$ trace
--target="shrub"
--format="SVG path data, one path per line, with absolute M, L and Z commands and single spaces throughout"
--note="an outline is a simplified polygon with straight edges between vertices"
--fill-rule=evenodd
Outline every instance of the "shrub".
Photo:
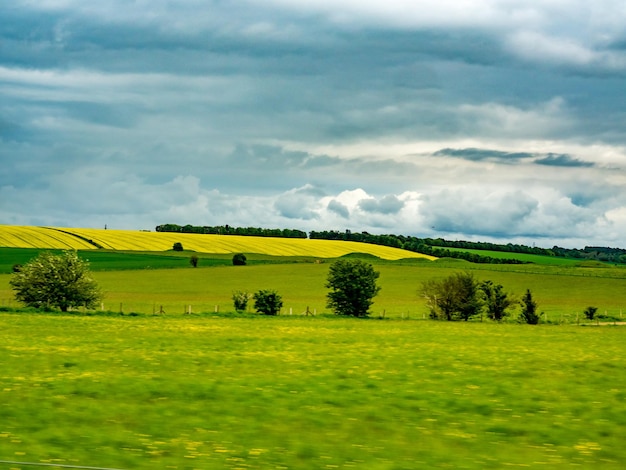
M 253 297 L 255 302 L 254 307 L 257 312 L 267 315 L 277 315 L 283 306 L 282 297 L 272 290 L 261 290 L 256 292 Z
M 503 290 L 503 286 L 499 284 L 494 285 L 492 281 L 488 280 L 480 283 L 480 288 L 483 293 L 488 317 L 495 321 L 500 321 L 508 314 L 506 310 L 515 302 L 509 298 L 507 293 Z
M 65 312 L 70 308 L 83 306 L 87 308 L 92 308 L 96 306 L 102 295 L 95 281 L 90 277 L 87 262 L 80 259 L 76 252 L 68 251 L 58 255 L 48 252 L 44 252 L 11 275 L 10 284 L 15 292 L 16 299 L 31 307 L 41 308 L 46 307 L 56 307 Z
M 247 259 L 245 255 L 241 253 L 238 253 L 233 256 L 232 261 L 233 265 L 237 266 L 241 266 L 246 265 L 247 261 Z
M 247 309 L 247 305 L 250 298 L 250 294 L 246 291 L 234 291 L 232 295 L 232 299 L 234 304 L 235 310 L 239 312 L 245 311 Z
M 369 315 L 369 309 L 372 303 L 372 298 L 378 294 L 380 287 L 376 284 L 379 274 L 370 264 L 358 259 L 343 259 L 335 262 L 331 265 L 325 287 L 331 289 L 327 296 L 327 307 L 332 309 L 338 315 L 364 317 Z
M 181 242 L 175 242 L 173 245 L 173 251 L 179 251 L 179 252 L 184 250 Z

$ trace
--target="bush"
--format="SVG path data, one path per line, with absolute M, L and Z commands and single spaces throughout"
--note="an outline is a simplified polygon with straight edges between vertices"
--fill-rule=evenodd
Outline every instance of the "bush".
M 95 281 L 90 277 L 87 262 L 80 259 L 76 252 L 68 251 L 58 255 L 48 252 L 44 252 L 11 275 L 10 284 L 15 292 L 16 299 L 28 306 L 37 308 L 56 307 L 65 313 L 69 308 L 78 307 L 94 308 L 102 297 L 101 293 Z
M 364 317 L 369 315 L 369 309 L 373 302 L 373 297 L 377 295 L 381 288 L 375 283 L 379 276 L 379 272 L 375 271 L 372 265 L 358 259 L 343 259 L 333 263 L 330 267 L 325 287 L 331 289 L 327 296 L 327 307 L 332 309 L 338 315 Z
M 173 251 L 177 251 L 179 252 L 184 250 L 181 242 L 175 242 L 173 245 Z
M 247 259 L 245 255 L 241 253 L 240 253 L 233 255 L 232 261 L 233 265 L 237 266 L 241 266 L 246 265 L 247 261 Z
M 261 290 L 256 292 L 253 297 L 255 302 L 254 307 L 257 312 L 267 315 L 277 315 L 283 306 L 282 297 L 272 290 Z
M 248 302 L 250 298 L 250 294 L 246 291 L 234 291 L 232 295 L 234 306 L 236 311 L 241 312 L 246 310 Z
M 494 285 L 492 281 L 488 280 L 480 283 L 480 288 L 483 293 L 488 317 L 495 321 L 501 321 L 504 317 L 508 315 L 507 309 L 515 302 L 509 298 L 507 293 L 503 290 L 503 286 L 499 284 Z

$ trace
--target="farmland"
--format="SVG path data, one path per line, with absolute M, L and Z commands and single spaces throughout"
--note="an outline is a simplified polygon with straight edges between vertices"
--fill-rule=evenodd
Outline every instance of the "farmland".
M 91 262 L 94 277 L 105 293 L 104 312 L 49 313 L 16 311 L 8 283 L 12 264 L 26 262 L 43 248 L 0 248 L 0 356 L 0 460 L 129 469 L 184 469 L 347 468 L 372 469 L 457 468 L 480 469 L 526 466 L 543 468 L 620 469 L 626 459 L 622 439 L 626 432 L 626 375 L 621 367 L 626 351 L 624 326 L 578 326 L 578 317 L 588 305 L 595 305 L 600 313 L 619 320 L 626 311 L 626 269 L 608 265 L 480 265 L 458 260 L 398 259 L 362 255 L 379 271 L 381 289 L 368 320 L 340 318 L 326 314 L 324 285 L 332 258 L 315 255 L 280 256 L 248 253 L 248 266 L 232 266 L 230 253 L 173 252 L 169 246 L 163 251 L 87 249 L 78 253 Z M 469 271 L 479 280 L 491 279 L 516 296 L 531 288 L 543 314 L 541 326 L 515 324 L 516 313 L 503 325 L 482 320 L 454 323 L 426 321 L 427 309 L 418 291 L 422 281 L 442 278 L 458 271 Z M 233 290 L 277 289 L 286 303 L 279 317 L 232 313 Z M 191 253 L 200 256 L 198 269 L 188 264 Z M 15 463 L 5 468 L 25 470 L 33 467 Z

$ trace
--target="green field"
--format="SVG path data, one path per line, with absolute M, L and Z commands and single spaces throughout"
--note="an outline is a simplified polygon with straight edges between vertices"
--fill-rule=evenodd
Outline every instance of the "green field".
M 436 468 L 497 469 L 519 466 L 537 468 L 621 469 L 626 458 L 626 375 L 623 371 L 626 343 L 622 327 L 539 326 L 388 320 L 362 320 L 327 317 L 258 317 L 254 318 L 170 317 L 117 318 L 51 314 L 0 314 L 0 353 L 3 360 L 0 376 L 0 460 L 132 469 L 316 469 L 325 468 L 398 469 Z M 25 470 L 31 466 L 0 463 L 0 467 Z
M 514 259 L 528 263 L 534 263 L 542 265 L 550 265 L 561 266 L 578 265 L 585 262 L 583 260 L 570 258 L 522 253 L 508 252 L 488 250 L 469 249 L 461 248 L 446 247 L 447 250 L 459 252 L 465 252 L 498 259 Z
M 262 289 L 276 289 L 284 300 L 283 314 L 300 314 L 308 310 L 317 313 L 325 313 L 325 282 L 331 261 L 300 257 L 275 257 L 260 255 L 249 255 L 249 266 L 232 266 L 230 255 L 201 254 L 199 268 L 193 269 L 189 263 L 189 254 L 167 253 L 124 253 L 101 251 L 87 251 L 80 254 L 90 259 L 95 278 L 105 293 L 102 307 L 107 311 L 150 314 L 163 310 L 168 314 L 183 314 L 191 309 L 191 313 L 232 311 L 232 291 L 246 290 L 252 293 Z M 620 319 L 626 312 L 626 268 L 613 266 L 591 267 L 536 265 L 501 265 L 475 264 L 457 260 L 428 261 L 419 259 L 391 261 L 367 257 L 381 274 L 379 281 L 382 289 L 372 308 L 373 316 L 422 318 L 428 313 L 424 301 L 417 292 L 425 280 L 442 278 L 458 271 L 471 271 L 479 281 L 490 279 L 503 285 L 512 295 L 520 296 L 529 288 L 549 321 L 574 322 L 587 306 L 596 306 L 599 313 Z M 0 249 L 3 261 L 0 267 L 0 295 L 0 307 L 18 307 L 9 286 L 10 270 L 13 263 L 26 261 L 37 252 L 20 249 Z

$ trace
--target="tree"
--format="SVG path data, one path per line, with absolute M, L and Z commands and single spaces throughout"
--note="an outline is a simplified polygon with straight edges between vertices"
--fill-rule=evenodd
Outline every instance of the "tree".
M 526 323 L 535 325 L 539 323 L 540 316 L 537 312 L 537 303 L 533 299 L 531 291 L 528 288 L 521 300 L 522 310 L 520 316 L 521 320 Z
M 589 320 L 593 320 L 597 311 L 597 307 L 590 306 L 586 308 L 584 312 L 585 317 Z
M 248 302 L 250 298 L 250 294 L 246 291 L 233 291 L 232 297 L 235 309 L 238 312 L 246 310 Z
M 282 298 L 276 291 L 270 290 L 261 290 L 252 295 L 255 302 L 254 308 L 258 313 L 262 313 L 266 315 L 277 315 L 280 311 L 283 305 Z
M 430 317 L 434 319 L 440 319 L 449 321 L 458 320 L 462 320 L 466 321 L 481 312 L 482 304 L 479 295 L 479 286 L 478 282 L 471 273 L 461 272 L 452 275 L 438 281 L 431 280 L 424 283 L 421 290 L 422 295 L 427 299 L 427 303 L 430 310 Z
M 233 256 L 232 261 L 233 265 L 237 266 L 241 266 L 246 265 L 247 261 L 247 260 L 246 256 L 242 253 L 238 253 Z
M 508 313 L 505 311 L 513 304 L 513 300 L 509 298 L 507 293 L 503 289 L 503 285 L 494 285 L 492 281 L 488 280 L 480 284 L 480 288 L 484 295 L 488 317 L 495 321 L 501 321 Z
M 175 242 L 173 245 L 173 251 L 183 251 L 183 246 L 181 242 Z
M 334 262 L 330 267 L 325 287 L 331 289 L 327 296 L 327 307 L 332 309 L 336 314 L 349 316 L 362 317 L 369 315 L 369 309 L 373 302 L 372 300 L 378 293 L 380 289 L 376 282 L 380 273 L 374 270 L 372 265 L 357 259 L 345 259 Z
M 75 251 L 66 251 L 59 255 L 48 252 L 43 252 L 36 258 L 30 261 L 11 275 L 10 284 L 14 291 L 16 299 L 29 306 L 38 308 L 45 307 L 56 307 L 65 313 L 69 308 L 78 307 L 94 308 L 102 297 L 101 291 L 94 280 L 90 276 L 87 262 L 80 259 Z
M 194 254 L 190 258 L 190 264 L 195 268 L 198 266 L 199 258 L 198 256 Z

